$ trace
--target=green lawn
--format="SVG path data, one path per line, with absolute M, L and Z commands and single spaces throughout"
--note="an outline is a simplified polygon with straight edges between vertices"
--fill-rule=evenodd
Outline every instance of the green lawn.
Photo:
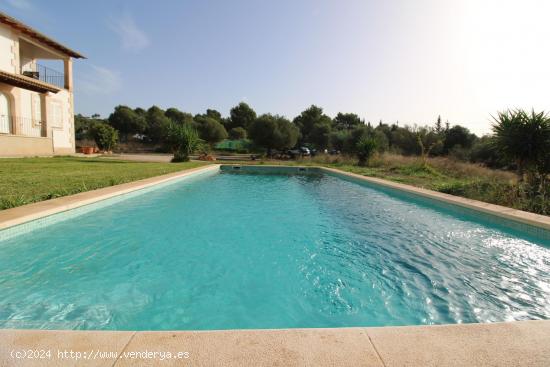
M 52 158 L 36 158 L 0 159 L 0 209 L 5 209 L 31 203 L 132 181 L 197 167 L 204 164 L 198 162 L 176 163 L 146 163 L 111 160 L 96 158 L 56 157 Z

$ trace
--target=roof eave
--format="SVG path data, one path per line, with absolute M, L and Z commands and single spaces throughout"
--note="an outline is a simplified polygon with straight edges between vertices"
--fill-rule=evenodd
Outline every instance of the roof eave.
M 86 57 L 79 53 L 61 44 L 47 36 L 26 25 L 18 20 L 4 13 L 0 12 L 0 22 L 9 26 L 38 41 L 43 43 L 48 46 L 70 57 L 82 59 L 86 59 Z

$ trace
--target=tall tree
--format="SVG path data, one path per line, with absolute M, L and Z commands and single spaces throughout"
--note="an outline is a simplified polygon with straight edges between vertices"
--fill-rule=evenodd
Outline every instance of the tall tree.
M 228 124 L 229 129 L 237 127 L 242 127 L 248 130 L 257 117 L 256 113 L 248 104 L 244 102 L 240 102 L 237 106 L 233 107 L 230 111 L 230 120 Z
M 147 126 L 146 133 L 147 137 L 154 143 L 161 143 L 165 142 L 168 133 L 171 125 L 171 121 L 165 114 L 163 110 L 156 106 L 152 106 L 147 110 L 146 115 Z
M 123 141 L 127 141 L 129 135 L 138 133 L 142 133 L 146 130 L 147 124 L 144 117 L 135 112 L 134 110 L 127 106 L 121 105 L 115 107 L 114 112 L 108 117 L 109 124 L 119 132 Z
M 446 132 L 444 137 L 443 146 L 443 153 L 448 154 L 454 146 L 459 146 L 463 148 L 471 148 L 472 145 L 476 138 L 476 136 L 469 131 L 469 129 L 459 125 L 455 125 Z M 437 133 L 437 125 L 434 131 Z
M 364 125 L 364 121 L 356 114 L 352 113 L 338 113 L 333 120 L 333 124 L 334 128 L 338 130 L 347 129 L 352 129 L 359 126 Z
M 173 108 L 168 108 L 165 113 L 165 116 L 169 118 L 173 122 L 179 124 L 183 124 L 192 123 L 193 121 L 193 117 L 190 113 L 183 112 L 176 108 L 171 107 Z
M 309 143 L 313 144 L 317 149 L 322 150 L 328 148 L 330 140 L 331 126 L 327 123 L 316 123 L 313 127 L 309 135 Z
M 282 116 L 267 114 L 263 114 L 256 119 L 250 127 L 249 132 L 250 138 L 259 146 L 266 148 L 271 155 L 271 149 L 277 149 L 282 150 L 294 147 L 297 141 L 299 134 L 298 128 L 291 122 Z
M 307 142 L 311 142 L 311 137 L 310 135 L 313 130 L 315 125 L 326 125 L 331 126 L 332 120 L 327 115 L 323 114 L 323 108 L 313 105 L 305 110 L 298 116 L 294 119 L 294 123 L 300 130 L 302 137 L 302 141 Z
M 215 120 L 223 124 L 223 118 L 220 112 L 214 109 L 207 109 L 206 112 L 206 116 Z
M 436 122 L 435 127 L 434 129 L 435 133 L 439 134 L 444 132 L 444 128 L 443 128 L 441 116 L 439 115 Z

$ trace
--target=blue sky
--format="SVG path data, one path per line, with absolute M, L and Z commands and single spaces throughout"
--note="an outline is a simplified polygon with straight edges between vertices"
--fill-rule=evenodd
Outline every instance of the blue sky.
M 75 112 L 107 116 L 115 105 L 175 107 L 195 114 L 214 107 L 226 116 L 232 106 L 244 99 L 259 113 L 272 112 L 292 117 L 311 104 L 321 105 L 332 117 L 338 112 L 354 112 L 369 121 L 432 124 L 438 115 L 451 122 L 463 124 L 479 134 L 489 131 L 490 114 L 507 107 L 524 107 L 550 110 L 550 42 L 550 32 L 545 19 L 550 12 L 550 2 L 545 0 L 364 0 L 330 1 L 326 0 L 142 1 L 122 1 L 0 0 L 0 9 L 87 56 L 88 60 L 76 60 L 75 65 Z

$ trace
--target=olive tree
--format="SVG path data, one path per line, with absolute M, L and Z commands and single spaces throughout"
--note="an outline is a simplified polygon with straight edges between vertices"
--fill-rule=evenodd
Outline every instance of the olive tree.
M 108 117 L 109 124 L 119 132 L 124 141 L 127 141 L 129 135 L 139 133 L 143 133 L 147 127 L 147 123 L 144 117 L 133 110 L 129 107 L 123 105 L 115 106 L 114 112 L 110 114 L 109 119 Z
M 209 117 L 203 116 L 195 116 L 195 122 L 201 139 L 207 142 L 211 147 L 215 144 L 227 138 L 228 134 L 225 128 L 221 123 L 214 119 Z
M 279 115 L 263 114 L 254 121 L 250 127 L 249 131 L 249 135 L 255 144 L 268 150 L 268 154 L 271 154 L 271 150 L 274 149 L 282 150 L 291 148 L 295 146 L 297 142 L 299 134 L 299 129 L 291 122 L 285 118 Z

